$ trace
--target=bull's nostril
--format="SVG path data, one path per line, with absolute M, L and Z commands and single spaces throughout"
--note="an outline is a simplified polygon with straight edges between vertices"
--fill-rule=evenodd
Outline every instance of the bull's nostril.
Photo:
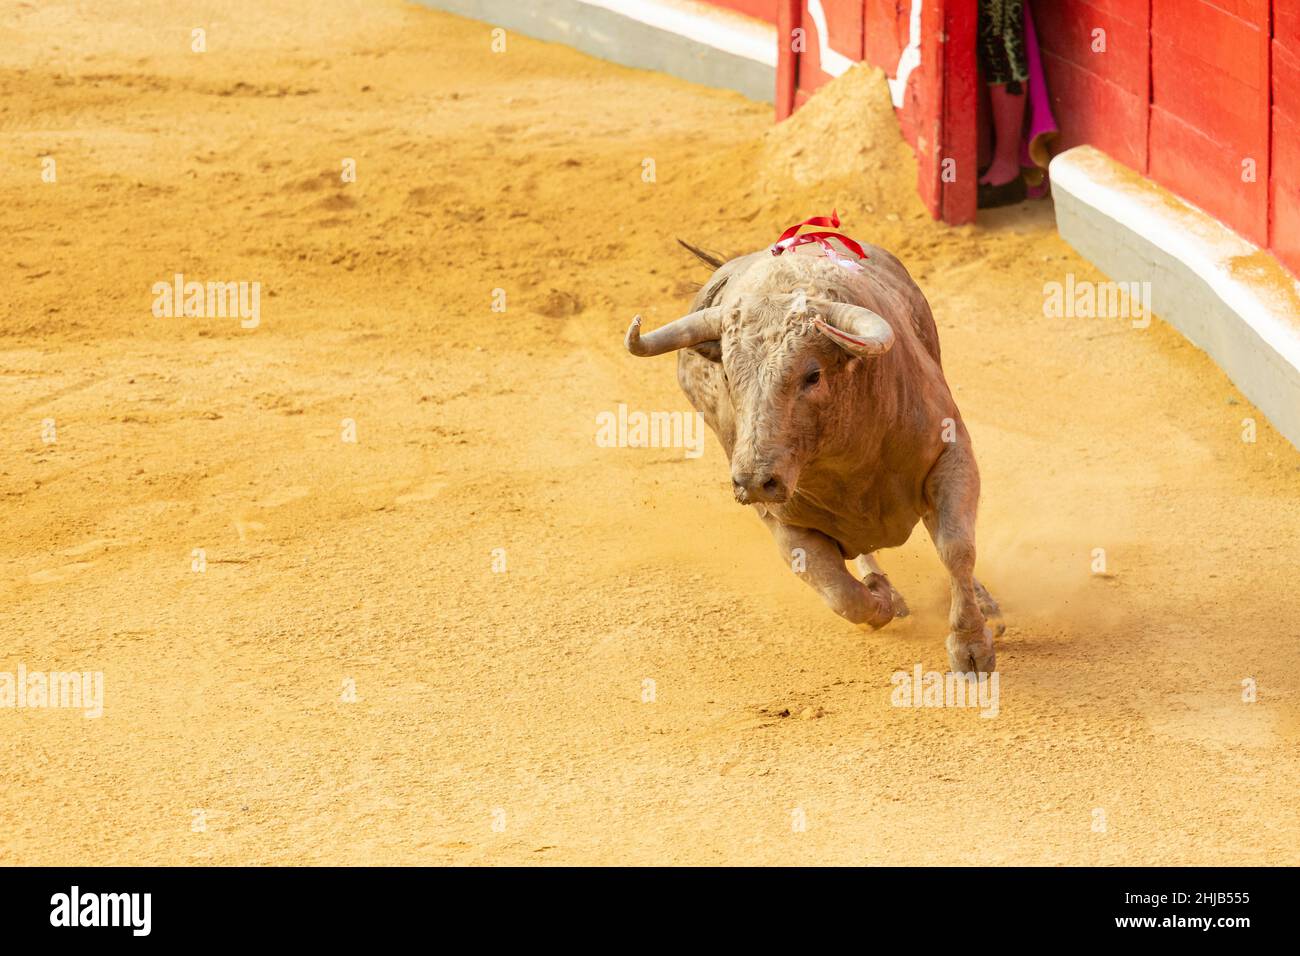
M 764 471 L 757 474 L 745 472 L 733 475 L 733 490 L 738 501 L 746 504 L 762 502 L 773 502 L 785 500 L 786 486 L 779 476 Z

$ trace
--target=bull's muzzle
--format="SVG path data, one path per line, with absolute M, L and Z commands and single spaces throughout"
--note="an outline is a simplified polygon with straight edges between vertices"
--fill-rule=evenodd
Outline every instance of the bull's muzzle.
M 745 505 L 763 503 L 778 504 L 786 501 L 789 496 L 789 490 L 785 482 L 772 471 L 759 470 L 754 472 L 733 473 L 733 491 L 737 501 Z

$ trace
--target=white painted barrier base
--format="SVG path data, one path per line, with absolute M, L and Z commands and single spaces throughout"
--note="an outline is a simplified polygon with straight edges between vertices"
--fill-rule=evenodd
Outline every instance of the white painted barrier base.
M 1260 409 L 1287 439 L 1300 448 L 1300 284 L 1272 257 L 1218 221 L 1093 148 L 1082 145 L 1052 159 L 1050 171 L 1058 228 L 1063 238 L 1117 282 L 1151 282 L 1151 309 L 1211 356 L 1246 397 Z
M 424 5 L 474 19 L 546 41 L 562 43 L 596 57 L 624 65 L 658 71 L 703 85 L 735 90 L 752 99 L 774 102 L 777 50 L 775 26 L 692 0 L 416 0 Z

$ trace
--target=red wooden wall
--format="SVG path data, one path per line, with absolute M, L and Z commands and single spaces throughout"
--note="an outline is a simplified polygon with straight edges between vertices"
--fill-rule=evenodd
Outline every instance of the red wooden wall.
M 1218 7 L 1202 0 L 1151 0 L 1151 90 L 1148 175 L 1175 192 L 1189 198 L 1257 244 L 1268 245 L 1268 185 L 1270 118 L 1269 0 L 1215 0 Z
M 1300 0 L 1031 0 L 1054 113 L 1061 131 L 1054 150 L 1090 143 L 1201 207 L 1256 244 L 1271 248 L 1288 267 L 1300 274 Z M 911 74 L 898 112 L 901 129 L 918 154 L 918 191 L 934 215 L 954 224 L 971 220 L 975 212 L 974 164 L 978 82 L 975 61 L 976 0 L 922 0 L 919 64 Z M 911 0 L 710 0 L 716 4 L 778 23 L 777 115 L 783 119 L 832 78 L 822 61 L 824 45 L 851 61 L 866 59 L 894 78 L 911 33 Z M 805 50 L 791 53 L 789 37 L 797 27 L 805 32 Z M 958 163 L 954 182 L 941 175 L 945 159 Z M 816 21 L 824 15 L 828 37 L 821 37 Z
M 1054 112 L 1062 133 L 1056 149 L 1088 142 L 1187 199 L 1260 246 L 1270 247 L 1291 270 L 1300 272 L 1300 12 L 1296 0 L 1032 0 Z M 1103 31 L 1104 49 L 1098 49 L 1098 30 Z
M 1033 4 L 1033 14 L 1054 111 L 1062 130 L 1056 148 L 1063 149 L 1086 143 L 1099 147 L 1130 167 L 1146 171 L 1150 91 L 1149 58 L 1150 11 L 1148 0 L 1055 0 Z

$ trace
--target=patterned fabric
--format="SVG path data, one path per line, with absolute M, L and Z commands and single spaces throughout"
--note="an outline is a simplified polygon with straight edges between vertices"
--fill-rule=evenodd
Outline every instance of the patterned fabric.
M 1024 39 L 1023 0 L 979 0 L 978 53 L 986 84 L 995 85 L 1006 85 L 1009 93 L 1019 93 L 1023 91 L 1022 83 L 1028 79 L 1029 72 Z

